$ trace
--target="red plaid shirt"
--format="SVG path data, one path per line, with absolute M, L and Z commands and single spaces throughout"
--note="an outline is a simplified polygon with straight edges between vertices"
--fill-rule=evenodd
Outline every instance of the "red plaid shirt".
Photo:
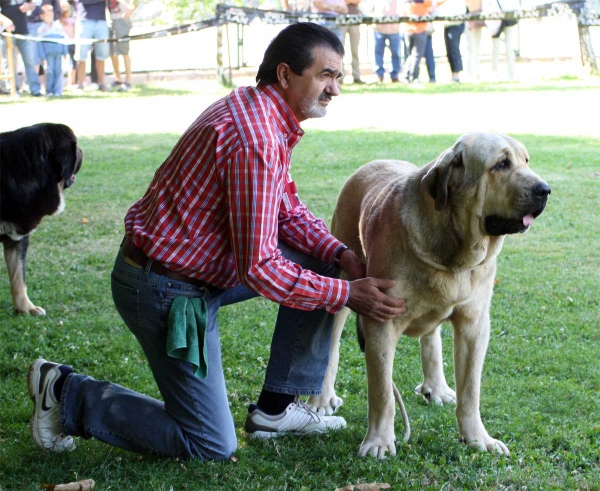
M 334 314 L 344 306 L 349 297 L 349 282 L 320 276 L 284 258 L 277 246 L 278 238 L 302 251 L 331 264 L 342 244 L 330 234 L 324 222 L 314 217 L 299 199 L 294 184 L 289 175 L 291 152 L 304 133 L 287 104 L 271 86 L 237 88 L 228 96 L 214 103 L 188 128 L 156 173 L 145 195 L 131 207 L 125 218 L 125 228 L 130 241 L 150 257 L 172 270 L 223 288 L 233 287 L 241 283 L 262 296 L 284 305 L 305 310 L 323 308 Z

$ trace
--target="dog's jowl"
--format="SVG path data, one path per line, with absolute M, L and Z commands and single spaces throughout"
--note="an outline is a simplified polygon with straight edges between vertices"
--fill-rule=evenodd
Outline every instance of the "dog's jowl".
M 21 128 L 14 131 L 0 133 L 0 241 L 3 245 L 14 309 L 18 313 L 37 315 L 44 315 L 45 311 L 42 307 L 34 305 L 28 298 L 25 280 L 25 263 L 30 234 L 39 224 L 45 216 L 59 214 L 65 207 L 63 191 L 74 183 L 75 175 L 82 165 L 82 152 L 77 143 L 77 139 L 71 128 L 62 124 L 42 123 L 35 125 Z
M 551 191 L 547 183 L 530 169 L 528 152 L 522 144 L 507 136 L 493 133 L 467 133 L 433 161 L 420 168 L 401 160 L 383 160 L 371 162 L 358 169 L 347 181 L 340 193 L 333 217 L 331 231 L 366 262 L 368 276 L 393 279 L 397 284 L 387 293 L 406 300 L 407 313 L 384 324 L 362 317 L 368 388 L 368 430 L 360 448 L 360 454 L 383 457 L 388 453 L 395 456 L 394 405 L 392 372 L 395 347 L 401 335 L 419 338 L 424 380 L 415 390 L 427 400 L 439 404 L 455 402 L 460 439 L 475 448 L 509 454 L 506 444 L 489 436 L 481 419 L 479 406 L 482 369 L 490 332 L 490 307 L 496 270 L 496 261 L 506 235 L 527 231 L 544 209 Z M 339 357 L 339 337 L 349 311 L 345 309 L 336 315 L 330 362 L 321 395 L 309 398 L 309 405 L 324 413 L 332 413 L 343 402 L 336 395 L 334 385 Z M 440 324 L 448 320 L 454 328 L 454 373 L 456 392 L 447 384 L 443 370 Z

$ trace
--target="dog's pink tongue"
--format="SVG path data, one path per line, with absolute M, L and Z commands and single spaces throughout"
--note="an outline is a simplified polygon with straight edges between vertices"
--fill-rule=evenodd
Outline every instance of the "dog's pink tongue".
M 523 223 L 525 226 L 529 226 L 534 222 L 534 218 L 532 214 L 529 214 L 523 218 Z

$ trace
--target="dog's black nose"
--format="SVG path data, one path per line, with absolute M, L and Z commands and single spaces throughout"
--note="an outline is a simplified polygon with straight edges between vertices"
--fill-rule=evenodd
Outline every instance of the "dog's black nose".
M 533 192 L 536 197 L 543 198 L 547 198 L 548 195 L 551 194 L 551 188 L 544 182 L 542 182 L 537 185 L 533 190 Z

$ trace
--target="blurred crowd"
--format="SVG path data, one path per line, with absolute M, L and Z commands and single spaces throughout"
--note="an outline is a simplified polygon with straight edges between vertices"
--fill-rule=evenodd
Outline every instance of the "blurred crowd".
M 135 4 L 129 0 L 0 0 L 0 30 L 14 34 L 10 42 L 13 52 L 9 53 L 7 39 L 1 36 L 2 71 L 6 71 L 9 54 L 16 61 L 15 65 L 22 66 L 24 70 L 17 70 L 16 88 L 19 94 L 28 94 L 33 97 L 61 97 L 64 89 L 80 92 L 91 90 L 107 91 L 111 90 L 126 91 L 131 88 L 131 59 L 129 53 L 129 41 L 109 42 L 95 42 L 95 40 L 120 39 L 128 38 L 131 28 L 131 17 L 135 10 Z M 110 58 L 113 71 L 113 79 L 109 85 L 105 77 L 105 63 Z M 8 93 L 8 86 L 0 86 L 0 91 Z M 92 66 L 86 65 L 89 60 Z

